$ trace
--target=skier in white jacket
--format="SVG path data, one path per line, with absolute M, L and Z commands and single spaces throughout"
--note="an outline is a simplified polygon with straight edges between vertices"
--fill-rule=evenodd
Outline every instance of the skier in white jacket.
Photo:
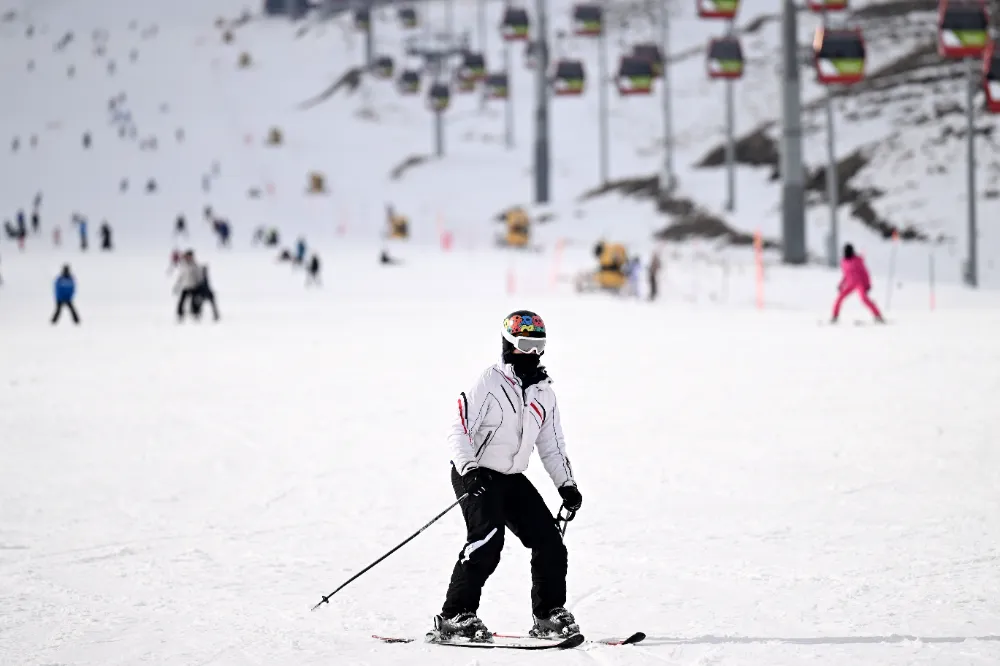
M 512 313 L 502 322 L 502 360 L 486 369 L 469 392 L 458 397 L 456 418 L 449 436 L 452 463 L 451 478 L 456 497 L 468 496 L 461 504 L 468 532 L 467 541 L 455 565 L 441 614 L 435 617 L 435 632 L 440 637 L 460 636 L 473 641 L 491 642 L 493 637 L 477 613 L 484 584 L 499 564 L 506 526 L 532 552 L 531 563 L 532 582 L 531 601 L 534 624 L 529 634 L 538 637 L 566 637 L 580 632 L 574 617 L 564 607 L 566 596 L 567 552 L 555 521 L 537 490 L 522 473 L 527 467 L 532 450 L 537 447 L 542 463 L 560 493 L 567 510 L 574 512 L 583 504 L 565 447 L 557 402 L 550 379 L 540 361 L 547 338 L 543 320 L 533 312 L 522 310 Z
M 176 313 L 179 321 L 183 321 L 185 304 L 194 298 L 201 279 L 201 271 L 195 260 L 193 251 L 189 250 L 184 253 L 180 263 L 178 277 L 174 289 L 174 293 L 179 295 Z

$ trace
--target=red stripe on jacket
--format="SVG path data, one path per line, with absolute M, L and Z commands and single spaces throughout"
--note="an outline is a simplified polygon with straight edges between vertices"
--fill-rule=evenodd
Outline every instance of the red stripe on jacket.
M 465 416 L 463 412 L 462 400 L 460 397 L 458 400 L 458 409 L 460 417 L 460 420 L 463 426 L 463 429 L 466 435 L 469 435 Z

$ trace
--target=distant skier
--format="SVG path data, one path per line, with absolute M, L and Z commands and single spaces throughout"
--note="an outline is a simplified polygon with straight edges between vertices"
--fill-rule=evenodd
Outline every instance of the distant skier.
M 215 218 L 212 222 L 213 230 L 216 235 L 219 247 L 227 248 L 230 246 L 231 228 L 229 223 L 227 220 Z
M 80 248 L 82 251 L 86 251 L 88 247 L 88 222 L 86 218 L 78 214 L 74 214 L 72 220 L 75 225 L 77 225 L 80 241 Z
M 252 246 L 263 245 L 267 247 L 277 247 L 280 242 L 280 234 L 276 228 L 267 228 L 263 226 L 259 226 L 255 228 L 252 238 Z
M 296 243 L 294 261 L 295 264 L 302 264 L 305 260 L 307 248 L 306 242 L 304 238 L 300 237 Z
M 193 295 L 192 306 L 192 312 L 196 319 L 200 317 L 201 308 L 204 303 L 208 302 L 212 309 L 214 321 L 218 321 L 220 318 L 215 298 L 215 294 L 210 285 L 207 265 L 197 265 L 197 281 Z
M 101 249 L 104 251 L 109 251 L 113 250 L 112 234 L 112 230 L 109 224 L 105 220 L 101 226 L 99 231 L 101 236 Z
M 183 258 L 183 254 L 180 250 L 175 248 L 171 252 L 168 267 L 166 272 L 167 276 L 180 266 Z
M 23 210 L 19 210 L 16 217 L 17 242 L 21 251 L 23 251 L 25 242 L 27 235 L 27 228 L 25 216 Z
M 857 292 L 862 302 L 874 316 L 876 322 L 884 324 L 884 319 L 875 303 L 871 300 L 868 294 L 871 288 L 871 282 L 869 273 L 861 256 L 856 254 L 852 244 L 846 244 L 843 251 L 844 257 L 841 263 L 842 273 L 842 278 L 838 286 L 838 295 L 834 305 L 831 323 L 837 323 L 841 306 L 845 298 L 853 292 Z
M 566 599 L 567 551 L 553 517 L 537 490 L 523 473 L 528 465 L 531 451 L 537 446 L 542 463 L 557 488 L 566 509 L 575 513 L 583 504 L 566 451 L 557 401 L 546 369 L 538 363 L 547 343 L 544 321 L 535 313 L 523 310 L 512 313 L 502 322 L 502 359 L 482 372 L 469 392 L 458 395 L 457 415 L 448 438 L 452 457 L 451 482 L 457 498 L 465 497 L 461 505 L 468 532 L 467 541 L 455 565 L 441 614 L 434 618 L 434 631 L 442 637 L 459 636 L 478 642 L 493 642 L 493 636 L 477 615 L 483 586 L 500 561 L 506 527 L 531 551 L 532 613 L 535 622 L 529 634 L 535 637 L 569 636 L 580 632 L 574 616 L 564 607 Z
M 188 236 L 187 226 L 185 218 L 183 215 L 179 215 L 175 221 L 174 230 L 174 236 Z
M 179 321 L 183 321 L 185 313 L 185 307 L 193 298 L 200 280 L 201 273 L 195 261 L 193 250 L 188 250 L 183 255 L 179 267 L 179 273 L 173 292 L 179 296 L 176 312 Z
M 4 221 L 4 232 L 9 239 L 14 241 L 18 244 L 19 250 L 23 251 L 25 238 L 24 233 L 9 220 Z
M 40 216 L 38 210 L 33 210 L 31 217 L 31 229 L 33 234 L 38 234 L 40 231 Z
M 75 294 L 75 280 L 71 273 L 69 265 L 64 265 L 60 274 L 55 281 L 54 288 L 54 292 L 56 304 L 56 308 L 51 320 L 51 324 L 57 324 L 63 308 L 66 307 L 69 311 L 74 323 L 78 325 L 80 321 L 78 314 L 74 306 L 73 301 Z
M 625 271 L 628 281 L 628 292 L 630 296 L 636 298 L 639 296 L 640 288 L 641 265 L 640 258 L 636 255 L 628 260 L 625 267 Z
M 270 228 L 258 227 L 255 231 L 252 241 L 252 245 L 262 244 L 267 247 L 277 247 L 280 242 L 280 236 L 279 231 L 275 228 Z
M 653 301 L 656 299 L 658 291 L 658 275 L 662 266 L 659 252 L 654 252 L 647 270 L 649 287 L 649 301 Z
M 307 273 L 306 286 L 312 285 L 321 286 L 320 271 L 320 260 L 317 254 L 313 254 L 307 266 Z

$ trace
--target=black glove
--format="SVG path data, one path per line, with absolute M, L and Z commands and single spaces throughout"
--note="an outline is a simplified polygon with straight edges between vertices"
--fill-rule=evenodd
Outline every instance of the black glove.
M 461 476 L 462 485 L 466 492 L 472 497 L 479 497 L 486 493 L 491 479 L 489 470 L 477 467 L 470 470 Z
M 569 511 L 574 512 L 578 511 L 582 505 L 582 495 L 575 485 L 566 485 L 558 489 L 558 491 L 563 500 L 563 504 Z

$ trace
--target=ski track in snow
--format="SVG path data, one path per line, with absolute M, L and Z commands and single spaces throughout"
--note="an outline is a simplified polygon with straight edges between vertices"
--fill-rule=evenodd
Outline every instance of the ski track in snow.
M 481 223 L 523 189 L 528 142 L 514 155 L 455 142 L 454 163 L 421 167 L 399 184 L 386 183 L 386 172 L 404 156 L 427 150 L 426 117 L 405 104 L 385 108 L 383 151 L 354 114 L 357 98 L 304 113 L 288 111 L 329 82 L 310 68 L 289 75 L 294 58 L 321 50 L 338 73 L 348 56 L 340 43 L 295 41 L 285 23 L 252 24 L 243 35 L 259 64 L 244 78 L 230 70 L 239 48 L 204 42 L 216 13 L 236 14 L 243 3 L 177 2 L 172 19 L 156 4 L 65 0 L 30 7 L 42 37 L 31 47 L 16 24 L 0 24 L 0 50 L 18 62 L 37 56 L 37 80 L 6 70 L 2 117 L 22 136 L 44 119 L 64 124 L 42 136 L 37 153 L 0 154 L 8 210 L 23 205 L 45 181 L 44 225 L 63 223 L 63 248 L 30 238 L 25 254 L 0 238 L 0 462 L 0 665 L 169 666 L 484 664 L 751 666 L 902 666 L 988 664 L 1000 662 L 1000 453 L 996 447 L 999 295 L 939 285 L 932 313 L 927 285 L 900 252 L 900 278 L 887 286 L 874 259 L 874 295 L 894 325 L 822 327 L 837 279 L 827 271 L 766 266 L 764 312 L 754 311 L 754 269 L 747 252 L 704 255 L 698 245 L 666 254 L 662 301 L 652 304 L 572 293 L 571 274 L 592 264 L 590 243 L 609 230 L 641 245 L 654 224 L 638 203 L 611 200 L 595 203 L 586 219 L 540 225 L 541 253 L 506 255 L 491 248 L 496 226 Z M 428 645 L 379 645 L 370 634 L 421 636 L 438 610 L 464 533 L 456 511 L 311 614 L 310 606 L 452 502 L 444 440 L 456 396 L 498 352 L 497 321 L 521 306 L 543 312 L 553 336 L 545 360 L 556 382 L 568 445 L 586 502 L 569 529 L 569 606 L 592 638 L 649 633 L 644 644 L 540 654 L 476 653 Z M 186 211 L 193 246 L 210 265 L 223 322 L 176 325 L 166 270 L 170 221 Z M 487 585 L 480 614 L 495 631 L 522 632 L 529 628 L 529 554 L 509 538 L 502 563 Z M 286 244 L 303 232 L 324 259 L 324 287 L 305 291 L 301 274 L 273 262 L 274 252 L 248 248 L 252 226 L 280 223 Z M 141 128 L 161 135 L 158 154 L 139 154 L 107 127 L 106 100 L 124 88 Z M 385 269 L 375 264 L 386 196 L 412 209 L 414 240 L 392 248 L 404 265 Z M 79 253 L 64 222 L 77 207 L 116 226 L 117 253 Z M 656 161 L 625 157 L 655 121 L 617 102 L 615 170 L 643 172 Z M 75 268 L 82 327 L 49 326 L 52 278 L 66 260 Z M 206 198 L 236 226 L 233 251 L 217 251 L 198 215 Z M 120 69 L 114 79 L 89 55 L 90 27 L 107 26 Z M 50 50 L 68 24 L 77 29 L 77 79 L 65 82 L 66 57 Z M 244 145 L 245 135 L 281 123 L 289 141 L 278 153 Z M 328 200 L 301 197 L 305 172 L 323 167 L 336 191 Z M 160 197 L 117 193 L 119 174 L 160 179 Z M 554 509 L 559 499 L 536 459 L 527 473 Z M 223 168 L 209 198 L 200 193 L 200 172 L 221 155 Z M 142 41 L 123 26 L 134 15 L 142 27 L 158 20 L 160 36 Z M 457 241 L 447 254 L 435 244 L 438 213 Z M 269 182 L 277 194 L 250 202 L 245 188 Z M 681 31 L 678 51 L 701 42 L 706 31 Z M 868 318 L 853 298 L 845 304 L 844 323 Z M 184 146 L 165 145 L 177 123 L 189 132 Z M 92 153 L 79 150 L 77 133 L 95 130 Z M 140 59 L 131 70 L 121 53 L 139 43 Z M 592 184 L 572 168 L 560 186 Z M 481 189 L 476 178 L 503 171 L 496 186 Z M 770 3 L 746 1 L 748 16 L 770 10 Z M 519 73 L 516 94 L 526 98 L 531 80 Z M 518 131 L 528 128 L 528 106 L 518 110 Z M 593 156 L 568 150 L 570 167 Z M 169 90 L 172 113 L 156 115 Z M 192 44 L 189 68 L 177 44 Z M 554 239 L 575 241 L 556 256 Z

